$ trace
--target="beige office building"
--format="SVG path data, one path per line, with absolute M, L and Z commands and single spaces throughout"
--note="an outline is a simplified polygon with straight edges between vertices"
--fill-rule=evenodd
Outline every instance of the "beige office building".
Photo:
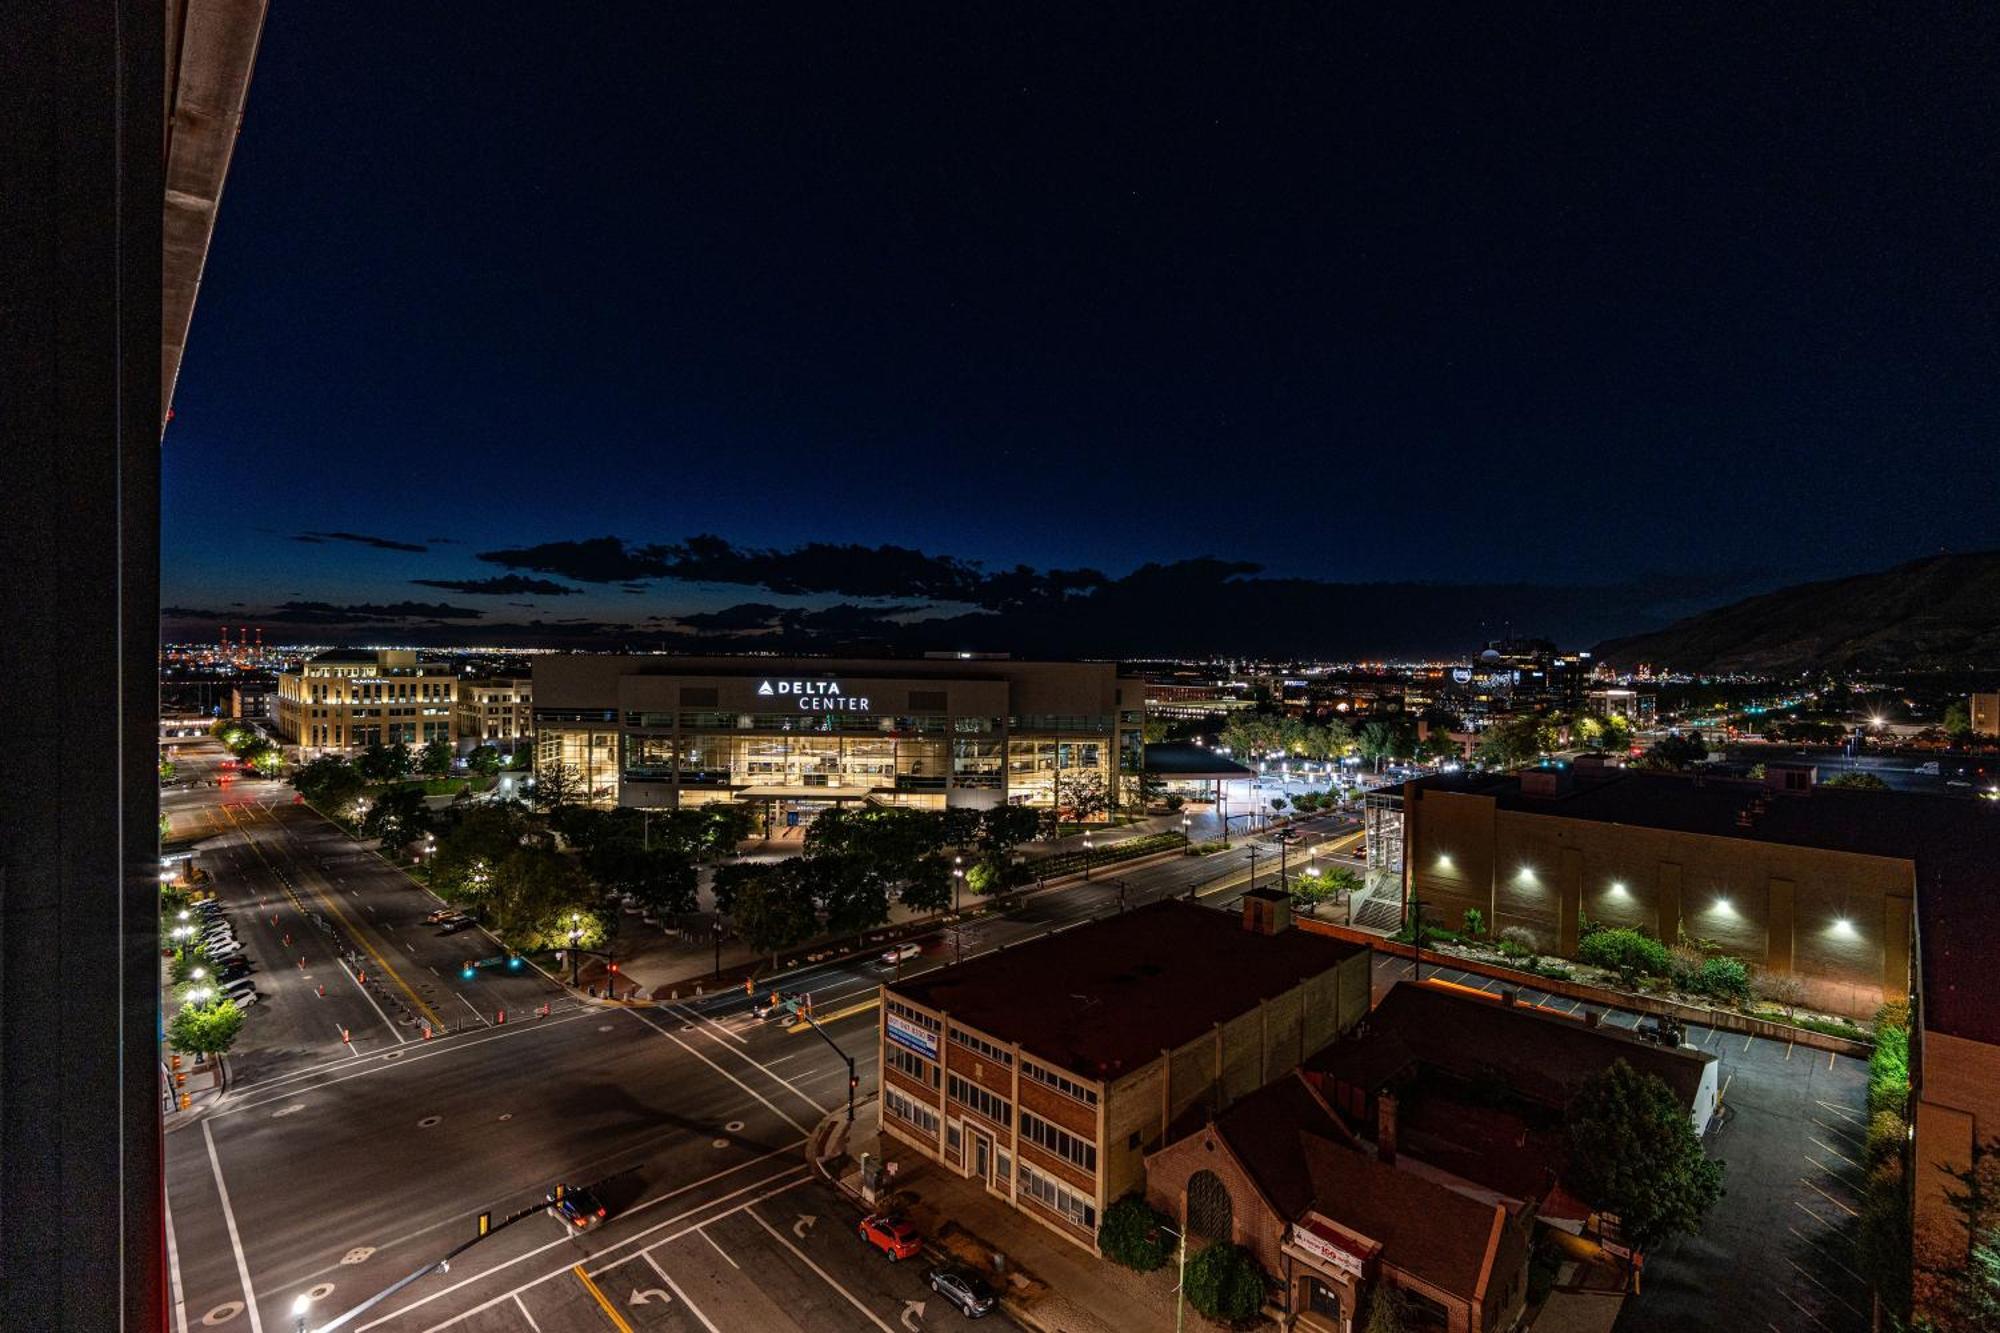
M 1968 707 L 1971 729 L 1976 735 L 1989 738 L 2000 737 L 2000 693 L 1975 693 L 1970 696 Z
M 281 738 L 307 755 L 402 743 L 418 748 L 434 740 L 454 740 L 457 678 L 446 666 L 421 663 L 415 651 L 400 649 L 361 650 L 335 649 L 318 654 L 295 669 L 278 673 L 274 724 Z
M 461 678 L 457 686 L 456 741 L 461 750 L 470 750 L 482 745 L 490 745 L 504 752 L 510 752 L 531 741 L 533 733 L 531 677 L 502 677 L 498 678 Z

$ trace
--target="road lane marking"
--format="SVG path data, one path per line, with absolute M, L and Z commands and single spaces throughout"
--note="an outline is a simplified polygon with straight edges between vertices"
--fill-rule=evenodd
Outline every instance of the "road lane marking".
M 162 1189 L 162 1198 L 164 1226 L 177 1333 L 187 1333 L 187 1324 L 184 1292 L 178 1258 L 176 1238 L 167 1191 Z
M 708 1202 L 691 1207 L 599 1252 L 598 1257 L 629 1245 L 675 1223 L 742 1194 L 789 1176 L 797 1177 L 786 1184 L 719 1214 L 698 1225 L 704 1225 L 747 1207 L 752 1203 L 783 1193 L 810 1179 L 807 1165 L 800 1163 L 776 1174 L 761 1179 Z M 573 1245 L 573 1241 L 564 1237 L 473 1275 L 358 1327 L 358 1333 L 395 1319 L 431 1301 L 551 1249 Z M 568 1272 L 570 1267 L 565 1265 L 429 1327 L 422 1333 L 434 1333 L 480 1313 L 503 1301 Z M 636 1206 L 624 1216 L 688 1191 L 717 1178 L 771 1157 L 790 1153 L 804 1145 L 801 1141 L 724 1170 Z M 637 1256 L 628 1257 L 597 1269 L 600 1274 Z M 693 1229 L 688 1227 L 657 1242 L 663 1244 Z
M 725 1036 L 741 1044 L 747 1045 L 747 1039 L 700 1013 L 685 1005 L 671 1005 L 665 1006 L 671 1011 L 681 1012 L 700 1023 L 705 1024 Z
M 364 986 L 347 966 L 344 960 L 336 958 L 336 962 L 343 972 L 359 991 L 400 1044 L 407 1041 L 406 1036 L 397 1029 Z
M 227 1230 L 245 1299 L 245 1305 L 252 1333 L 262 1333 L 261 1322 L 248 1268 L 212 1134 L 209 1120 L 203 1120 L 202 1128 L 207 1150 L 224 1215 Z
M 715 1070 L 772 1111 L 803 1135 L 810 1135 L 811 1130 L 745 1083 L 678 1036 L 655 1022 L 640 1010 L 629 1009 L 625 1011 Z M 823 1115 L 827 1111 L 816 1102 L 793 1089 L 794 1093 L 809 1104 L 819 1108 Z M 768 1076 L 785 1082 L 778 1076 L 765 1069 Z M 791 1088 L 787 1081 L 784 1086 Z
M 513 1298 L 523 1317 L 533 1333 L 541 1333 L 539 1325 L 518 1293 L 516 1293 Z
M 740 1271 L 740 1264 L 708 1234 L 704 1228 L 697 1228 L 696 1233 L 703 1239 L 729 1264 Z
M 662 1267 L 649 1250 L 643 1256 L 647 1262 L 692 1315 L 711 1333 L 722 1333 L 687 1296 L 682 1288 Z
M 751 1208 L 745 1208 L 747 1214 L 840 1294 L 884 1333 L 896 1333 L 893 1329 L 801 1250 L 787 1237 L 773 1227 Z
M 633 1333 L 631 1326 L 611 1303 L 604 1293 L 585 1271 L 580 1263 L 572 1266 L 570 1270 L 596 1302 L 613 1325 L 622 1333 Z
M 480 1011 L 468 1002 L 462 993 L 453 990 L 454 996 L 460 999 L 461 1003 L 467 1007 L 481 1023 L 487 1026 L 492 1026 Z

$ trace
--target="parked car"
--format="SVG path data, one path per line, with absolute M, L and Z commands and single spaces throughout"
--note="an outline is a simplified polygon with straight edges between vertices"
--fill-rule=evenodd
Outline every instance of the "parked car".
M 884 1252 L 892 1263 L 918 1255 L 922 1249 L 921 1236 L 913 1225 L 899 1216 L 883 1214 L 871 1214 L 860 1221 L 857 1232 L 865 1242 Z
M 917 943 L 904 943 L 892 947 L 881 955 L 880 962 L 884 967 L 894 967 L 903 961 L 919 956 L 921 949 Z
M 226 982 L 248 975 L 253 970 L 250 961 L 240 955 L 221 961 L 215 965 L 215 973 L 219 979 Z
M 559 1194 L 554 1190 L 548 1191 L 547 1198 L 549 1215 L 568 1225 L 572 1234 L 589 1230 L 600 1224 L 607 1217 L 607 1211 L 590 1189 L 577 1186 L 564 1186 Z
M 425 923 L 434 925 L 464 915 L 456 909 L 447 907 L 429 912 L 424 919 Z
M 461 915 L 446 918 L 440 922 L 440 927 L 435 933 L 441 936 L 450 935 L 471 927 L 475 924 L 471 917 Z
M 980 1274 L 966 1267 L 955 1265 L 933 1270 L 928 1276 L 929 1285 L 969 1319 L 977 1319 L 989 1312 L 997 1302 L 997 1292 Z

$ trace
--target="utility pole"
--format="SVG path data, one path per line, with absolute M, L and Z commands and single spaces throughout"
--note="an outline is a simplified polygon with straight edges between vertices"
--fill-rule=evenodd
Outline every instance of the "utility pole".
M 846 1121 L 851 1125 L 855 1117 L 856 1068 L 854 1058 L 841 1049 L 817 1022 L 808 1010 L 796 1008 L 795 1013 L 807 1023 L 835 1053 L 845 1061 L 848 1075 Z

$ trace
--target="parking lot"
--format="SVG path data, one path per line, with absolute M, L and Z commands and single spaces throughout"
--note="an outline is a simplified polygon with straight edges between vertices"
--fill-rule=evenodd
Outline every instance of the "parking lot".
M 1846 1234 L 1859 1206 L 1866 1121 L 1866 1066 L 1864 1061 L 1789 1043 L 1690 1024 L 1685 1040 L 1719 1059 L 1720 1109 L 1705 1141 L 1709 1154 L 1725 1164 L 1725 1195 L 1697 1237 L 1682 1237 L 1649 1256 L 1639 1298 L 1629 1301 L 1616 1327 L 1623 1333 L 1652 1333 L 1714 1327 L 1717 1309 L 1731 1311 L 1728 1328 L 1774 1333 L 1863 1333 L 1870 1328 L 1868 1287 L 1856 1274 Z M 1633 1029 L 1640 1015 L 1520 987 L 1519 1001 L 1574 1014 L 1595 1009 L 1607 1027 Z M 1498 991 L 1503 982 L 1426 960 L 1421 973 L 1480 990 Z M 1411 960 L 1378 955 L 1374 966 L 1377 993 L 1412 974 Z

